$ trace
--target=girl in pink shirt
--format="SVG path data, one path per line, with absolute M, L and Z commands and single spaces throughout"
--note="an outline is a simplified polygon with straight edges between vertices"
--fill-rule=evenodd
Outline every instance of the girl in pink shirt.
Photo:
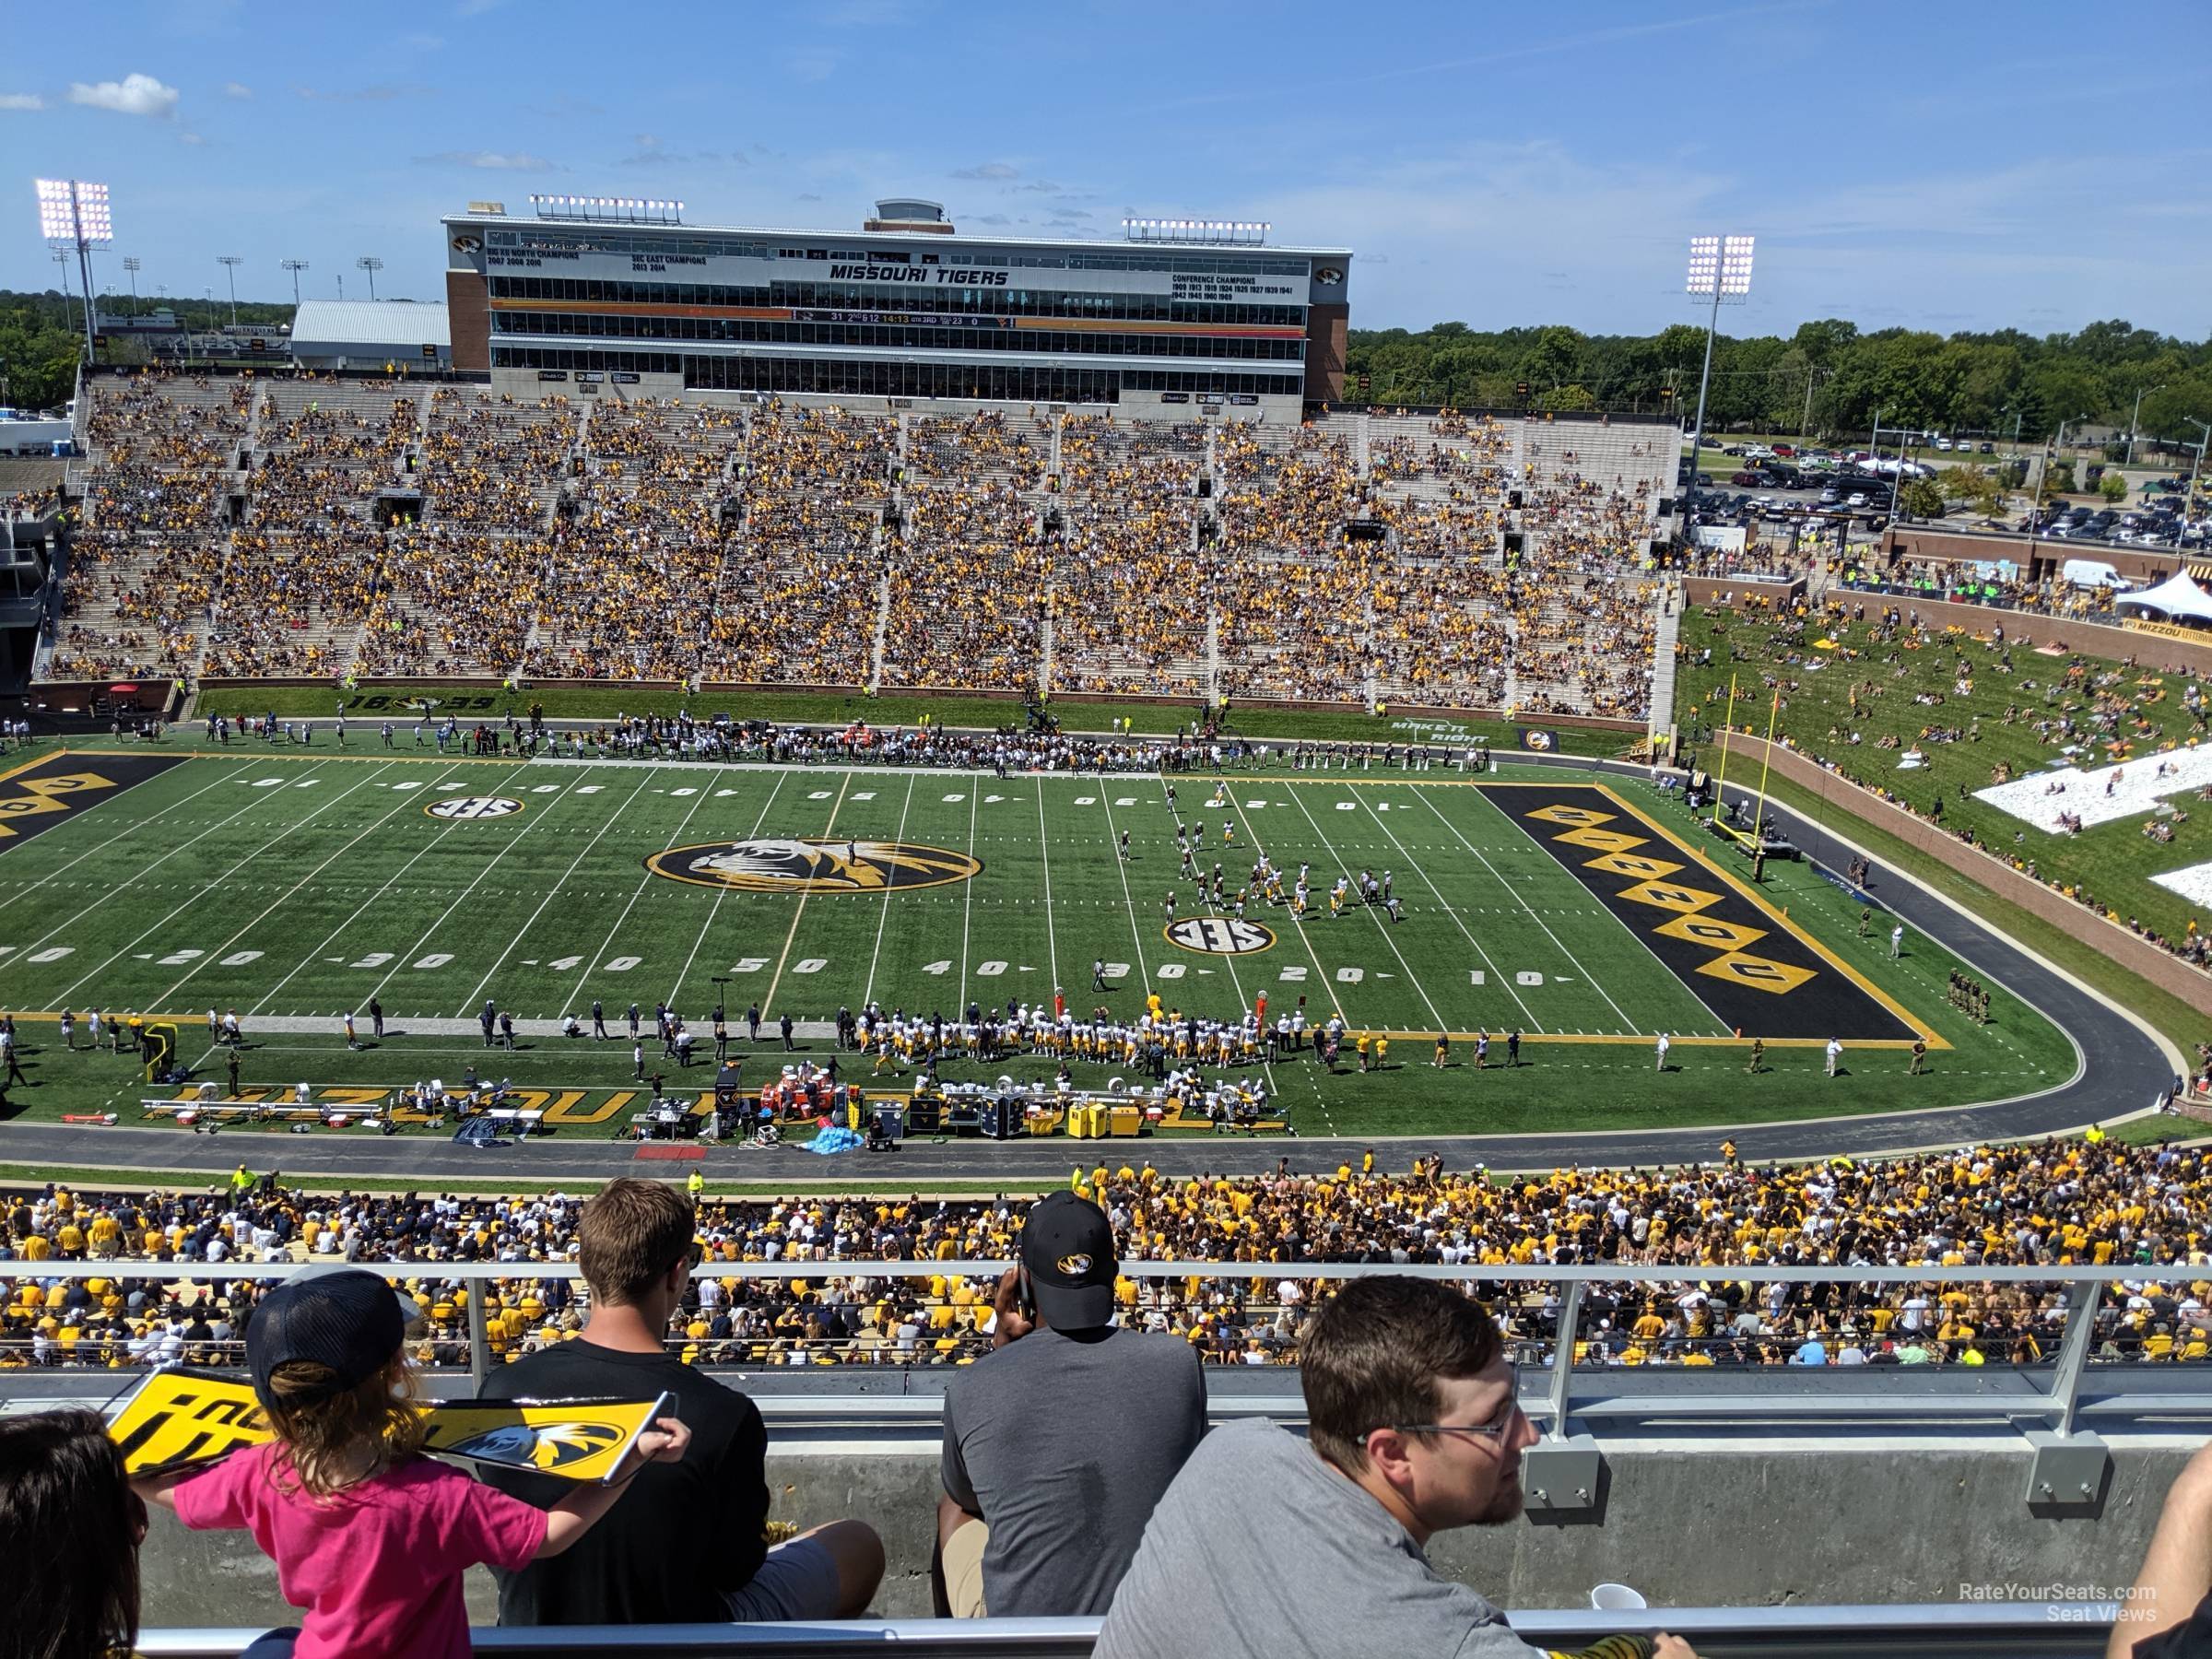
M 471 1650 L 462 1583 L 467 1567 L 483 1562 L 512 1570 L 564 1551 L 606 1512 L 646 1461 L 679 1461 L 690 1437 L 681 1422 L 666 1418 L 639 1440 L 632 1463 L 609 1485 L 582 1488 L 549 1511 L 538 1511 L 422 1454 L 424 1434 L 397 1295 L 372 1273 L 352 1270 L 290 1280 L 258 1305 L 247 1331 L 247 1355 L 255 1392 L 276 1438 L 230 1456 L 208 1472 L 142 1488 L 193 1529 L 244 1528 L 276 1565 L 281 1592 L 306 1614 L 293 1650 L 298 1659 L 355 1659 L 404 1654 L 427 1659 L 465 1659 Z

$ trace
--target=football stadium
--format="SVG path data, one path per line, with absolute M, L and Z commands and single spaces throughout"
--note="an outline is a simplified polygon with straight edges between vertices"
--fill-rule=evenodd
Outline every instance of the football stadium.
M 2212 1628 L 2202 1439 L 2212 1418 L 2212 948 L 2201 925 L 2210 513 L 2188 449 L 2138 430 L 2150 371 L 2080 396 L 2128 419 L 2094 437 L 2053 403 L 1903 431 L 1842 363 L 1786 368 L 1793 427 L 1747 413 L 1721 314 L 1751 283 L 1752 239 L 1684 234 L 1703 373 L 1660 356 L 1571 394 L 1447 333 L 1433 373 L 1353 303 L 1392 264 L 1324 224 L 1144 217 L 1040 229 L 898 194 L 843 229 L 712 222 L 673 198 L 529 194 L 418 215 L 415 258 L 441 300 L 312 299 L 203 326 L 93 291 L 109 187 L 40 179 L 41 226 L 83 314 L 56 348 L 65 399 L 0 469 L 0 1551 L 65 1583 L 25 1653 L 856 1653 L 891 1640 L 934 1653 L 2183 1654 Z M 2158 341 L 2159 374 L 2212 378 L 2212 344 Z

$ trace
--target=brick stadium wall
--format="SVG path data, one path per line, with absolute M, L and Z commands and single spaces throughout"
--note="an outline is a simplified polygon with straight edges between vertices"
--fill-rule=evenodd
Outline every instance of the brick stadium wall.
M 1903 559 L 1939 562 L 2012 560 L 2034 581 L 2055 576 L 2068 559 L 2080 559 L 2109 564 L 2131 581 L 2149 582 L 2164 580 L 2179 568 L 2178 555 L 2171 549 L 2131 549 L 2102 545 L 2082 546 L 2057 539 L 1971 534 L 1916 524 L 1889 527 L 1880 543 L 1885 560 Z
M 2212 1017 L 2212 977 L 2188 966 L 2165 950 L 2138 938 L 2122 924 L 2107 921 L 2012 867 L 2006 861 L 1975 848 L 1779 742 L 1770 747 L 1773 771 L 1818 794 L 1824 804 L 1893 835 L 1957 873 L 2081 940 L 2120 966 L 2175 995 L 2201 1013 Z M 1742 765 L 1760 765 L 1771 757 L 1765 739 L 1727 733 L 1720 740 L 1728 752 L 1731 775 Z M 1718 756 L 1709 759 L 1708 770 L 1717 769 Z
M 1343 402 L 1348 324 L 1348 303 L 1310 306 L 1307 345 L 1305 398 L 1337 405 Z
M 1684 583 L 1687 603 L 1694 606 L 1724 602 L 1724 594 L 1728 602 L 1740 606 L 1751 599 L 1762 599 L 1771 606 L 1788 606 L 1803 596 L 1806 584 L 1803 576 L 1795 576 L 1783 580 L 1762 580 L 1751 577 L 1724 578 L 1688 577 Z
M 449 270 L 446 275 L 452 366 L 458 371 L 488 371 L 488 307 L 486 276 L 476 272 Z
M 2212 676 L 2212 633 L 2200 642 L 2166 634 L 2037 614 L 1943 601 L 1923 601 L 1898 595 L 1830 589 L 1830 597 L 1852 607 L 1864 604 L 1871 615 L 1893 605 L 1901 612 L 1912 612 L 1938 627 L 1959 627 L 1972 634 L 1986 635 L 1994 626 L 2003 625 L 2008 641 L 2017 645 L 2050 645 L 2115 662 L 2126 660 L 2157 670 Z

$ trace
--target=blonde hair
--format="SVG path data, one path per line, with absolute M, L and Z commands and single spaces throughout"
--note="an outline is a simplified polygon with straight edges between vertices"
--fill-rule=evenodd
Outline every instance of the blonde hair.
M 427 1432 L 416 1372 L 403 1347 L 372 1374 L 350 1390 L 338 1386 L 336 1373 L 318 1361 L 294 1360 L 276 1367 L 270 1376 L 265 1412 L 281 1447 L 277 1468 L 278 1486 L 325 1499 L 421 1453 Z M 371 1453 L 365 1467 L 360 1461 L 365 1448 Z

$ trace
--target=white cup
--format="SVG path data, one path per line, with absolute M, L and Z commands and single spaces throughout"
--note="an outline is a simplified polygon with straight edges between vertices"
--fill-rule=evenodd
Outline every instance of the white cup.
M 1604 1583 L 1594 1587 L 1590 1595 L 1592 1609 L 1602 1611 L 1628 1611 L 1646 1609 L 1648 1605 L 1642 1594 L 1631 1587 L 1617 1583 Z

